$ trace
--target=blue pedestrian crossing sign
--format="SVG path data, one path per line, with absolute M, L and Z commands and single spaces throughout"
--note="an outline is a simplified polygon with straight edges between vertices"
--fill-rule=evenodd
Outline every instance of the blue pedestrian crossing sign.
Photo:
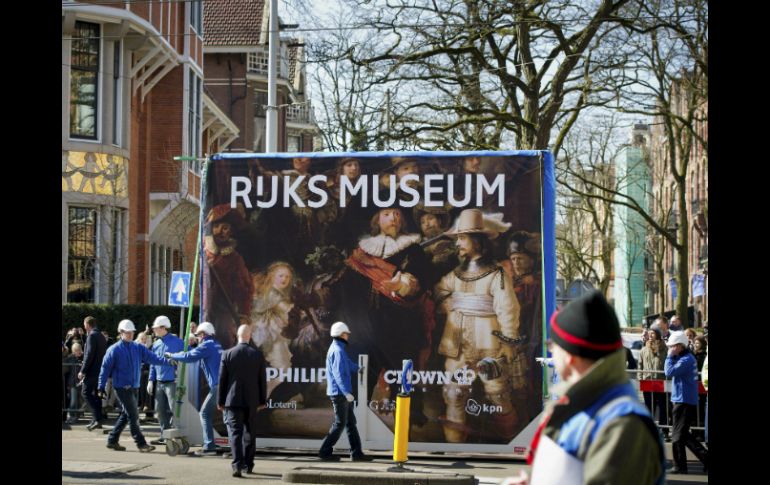
M 168 305 L 173 306 L 179 306 L 184 307 L 189 306 L 189 297 L 190 289 L 191 273 L 189 272 L 174 271 L 172 275 L 168 300 Z

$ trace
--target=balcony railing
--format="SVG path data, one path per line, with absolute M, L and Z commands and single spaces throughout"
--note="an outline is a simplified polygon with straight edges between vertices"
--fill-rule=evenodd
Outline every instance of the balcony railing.
M 260 51 L 248 53 L 247 70 L 250 73 L 266 76 L 268 75 L 268 62 L 269 56 L 267 50 L 258 50 Z M 289 71 L 288 55 L 285 48 L 281 48 L 279 71 L 278 76 L 287 80 Z
M 287 122 L 311 124 L 315 124 L 314 116 L 313 114 L 312 105 L 308 102 L 307 104 L 290 106 L 286 107 L 286 118 Z

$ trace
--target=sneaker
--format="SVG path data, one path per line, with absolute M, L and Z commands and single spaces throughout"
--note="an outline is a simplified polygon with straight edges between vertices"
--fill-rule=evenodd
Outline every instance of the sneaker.
M 121 445 L 117 442 L 113 443 L 108 442 L 106 446 L 108 447 L 106 448 L 112 449 L 116 451 L 125 451 L 126 449 L 125 447 Z
M 152 440 L 151 439 L 150 444 L 155 445 L 164 445 L 166 444 L 166 440 L 164 438 L 160 438 L 158 439 Z
M 356 462 L 370 462 L 374 460 L 375 459 L 371 456 L 367 455 L 362 455 L 358 456 L 355 456 L 351 457 L 351 461 Z
M 100 421 L 95 421 L 86 426 L 89 432 L 95 429 L 102 429 L 103 427 Z
M 253 467 L 245 467 L 241 469 L 242 473 L 247 474 L 254 474 L 253 469 Z
M 151 452 L 151 451 L 155 450 L 155 446 L 152 446 L 145 443 L 145 444 L 142 445 L 138 445 L 138 450 L 143 453 Z
M 233 469 L 232 476 L 235 477 L 242 477 L 242 474 L 240 469 L 235 469 L 234 471 Z
M 218 454 L 216 450 L 198 450 L 194 452 L 195 457 L 196 456 L 217 456 Z
M 340 461 L 340 457 L 335 455 L 323 456 L 319 455 L 319 459 L 322 461 L 332 462 L 336 462 Z

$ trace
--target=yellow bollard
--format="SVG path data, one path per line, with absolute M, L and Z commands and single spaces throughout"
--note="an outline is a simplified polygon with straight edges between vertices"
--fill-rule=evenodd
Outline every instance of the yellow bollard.
M 394 443 L 393 460 L 398 463 L 402 463 L 407 461 L 407 455 L 409 428 L 410 410 L 410 396 L 407 394 L 400 394 L 397 396 L 395 414 L 395 430 Z

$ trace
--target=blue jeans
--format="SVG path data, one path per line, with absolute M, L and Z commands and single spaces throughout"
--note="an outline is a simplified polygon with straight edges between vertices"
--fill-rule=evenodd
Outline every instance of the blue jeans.
M 77 392 L 81 389 L 77 386 L 73 385 L 70 391 L 70 402 L 68 407 L 74 411 L 70 411 L 70 419 L 76 419 L 81 414 L 77 411 L 74 410 L 80 410 L 80 405 L 79 398 L 80 392 Z
M 334 416 L 334 421 L 327 436 L 325 438 L 319 451 L 319 456 L 324 457 L 332 456 L 334 446 L 341 435 L 343 429 L 346 429 L 350 448 L 351 457 L 358 457 L 363 456 L 361 441 L 357 428 L 353 404 L 352 402 L 348 402 L 344 395 L 337 395 L 333 396 L 329 396 L 333 404 Z
M 161 437 L 163 437 L 164 430 L 174 427 L 172 421 L 176 390 L 176 382 L 164 383 L 156 380 L 155 399 L 155 409 L 157 413 L 161 431 Z
M 213 417 L 216 410 L 216 396 L 218 386 L 213 386 L 203 402 L 200 409 L 200 417 L 203 433 L 203 450 L 215 450 L 216 446 L 214 440 Z
M 137 405 L 138 393 L 138 389 L 128 388 L 115 388 L 117 398 L 122 408 L 122 410 L 113 428 L 108 437 L 108 443 L 117 443 L 123 430 L 128 423 L 129 425 L 131 434 L 137 446 L 141 446 L 146 445 L 146 441 L 140 429 Z

